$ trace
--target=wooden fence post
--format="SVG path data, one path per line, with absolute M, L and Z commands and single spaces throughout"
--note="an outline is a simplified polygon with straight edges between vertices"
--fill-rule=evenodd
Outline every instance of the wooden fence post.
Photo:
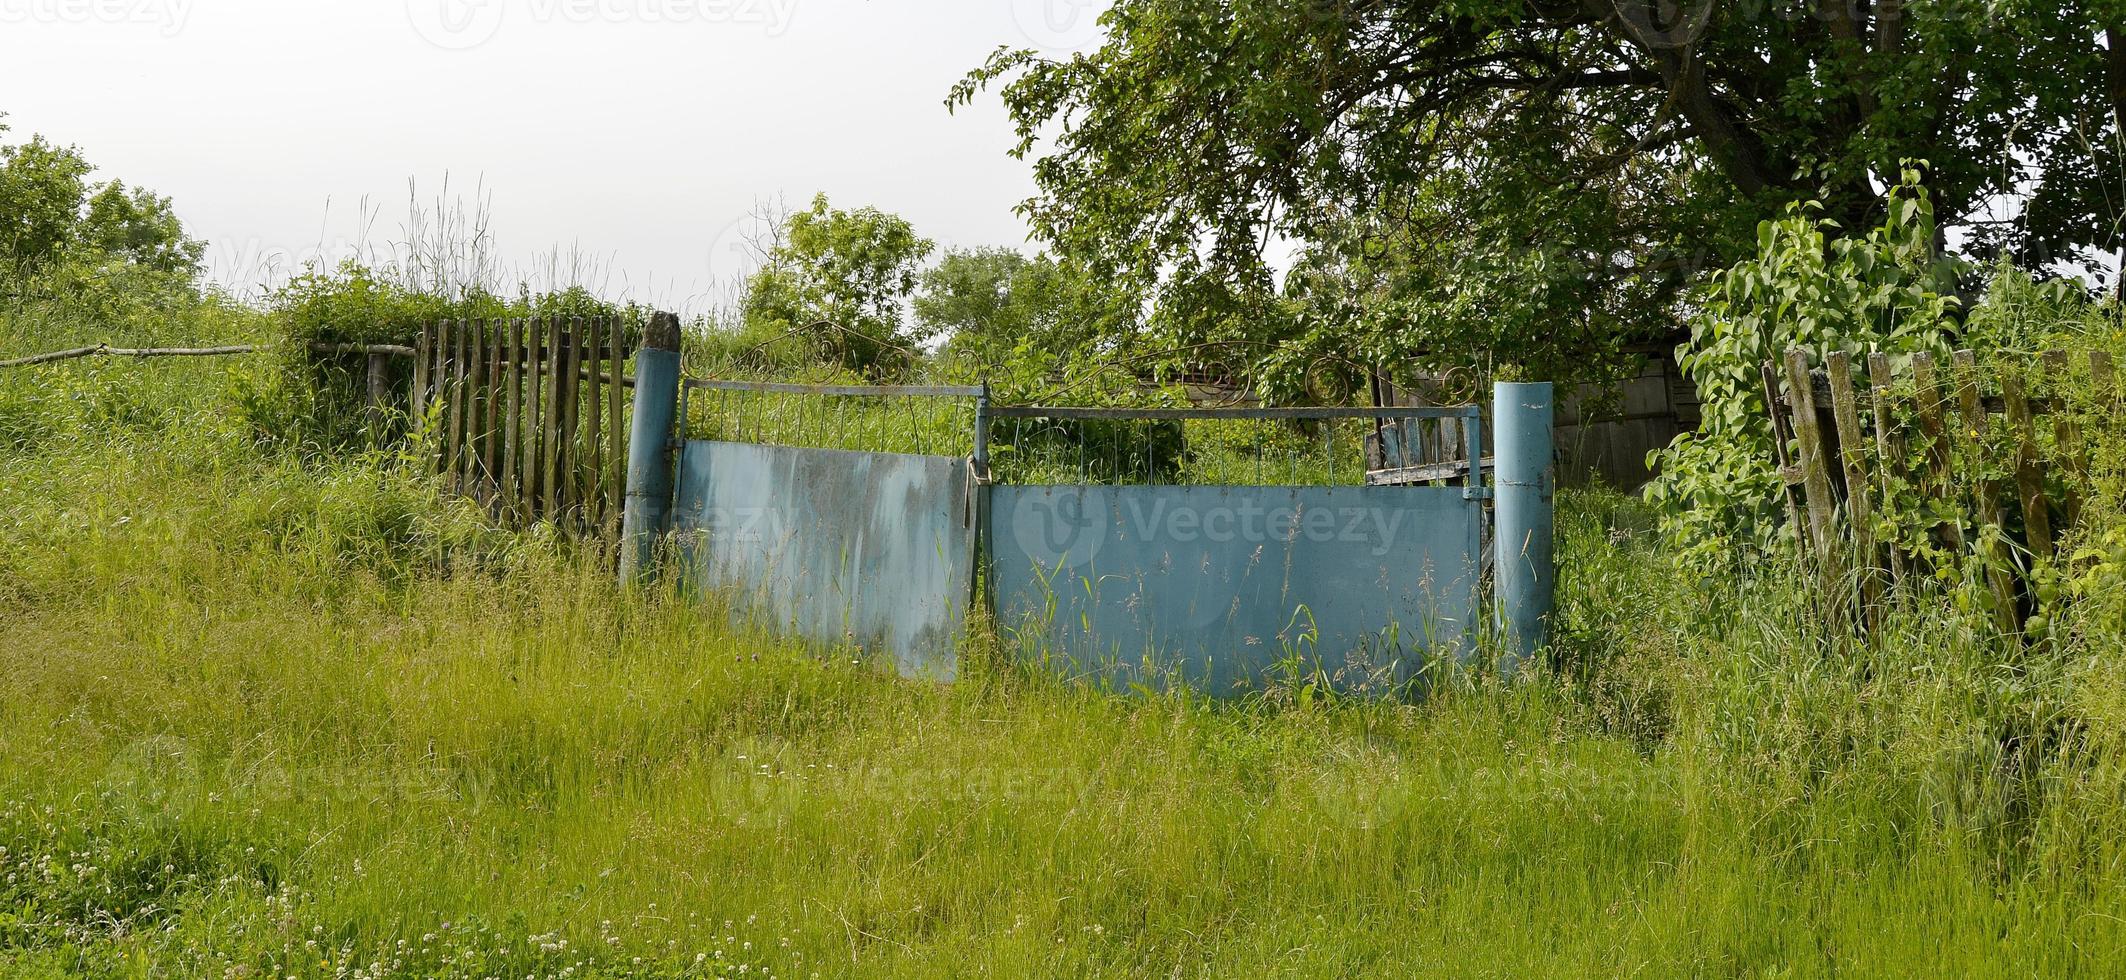
M 1865 463 L 1866 444 L 1861 431 L 1856 397 L 1851 380 L 1851 357 L 1846 351 L 1836 351 L 1826 359 L 1826 372 L 1829 381 L 1845 486 L 1849 520 L 1851 527 L 1864 611 L 1872 624 L 1878 612 L 1877 607 L 1881 592 L 1879 575 L 1880 561 L 1875 542 L 1874 512 L 1870 496 L 1870 484 Z
M 1810 538 L 1823 565 L 1826 584 L 1835 583 L 1837 576 L 1835 521 L 1836 504 L 1829 473 L 1806 351 L 1792 347 L 1786 354 L 1789 407 L 1798 447 L 1808 509 Z
M 365 405 L 366 423 L 372 431 L 372 437 L 380 443 L 383 439 L 388 397 L 389 355 L 373 352 L 366 356 L 365 375 Z

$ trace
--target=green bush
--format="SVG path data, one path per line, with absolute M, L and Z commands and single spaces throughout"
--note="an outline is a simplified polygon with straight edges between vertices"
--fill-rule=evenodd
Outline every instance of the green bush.
M 1784 522 L 1779 513 L 1781 486 L 1773 467 L 1772 432 L 1764 401 L 1760 365 L 1798 346 L 1818 361 L 1833 351 L 1906 355 L 1921 351 L 1946 353 L 1960 304 L 1955 290 L 1963 267 L 1937 252 L 1931 202 L 1917 172 L 1907 171 L 1902 185 L 1891 193 L 1885 224 L 1864 234 L 1832 237 L 1835 225 L 1813 216 L 1814 203 L 1792 206 L 1783 217 L 1759 225 L 1759 255 L 1717 275 L 1677 360 L 1697 387 L 1702 403 L 1702 425 L 1649 458 L 1656 474 L 1645 495 L 1660 511 L 1663 528 L 1689 561 L 1706 567 L 1765 554 Z

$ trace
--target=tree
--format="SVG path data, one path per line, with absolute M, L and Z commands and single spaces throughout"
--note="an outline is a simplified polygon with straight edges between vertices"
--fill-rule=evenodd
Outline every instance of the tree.
M 91 249 L 158 271 L 190 276 L 198 271 L 205 244 L 187 237 L 169 199 L 142 188 L 129 189 L 120 181 L 112 181 L 89 198 L 80 228 L 81 243 Z
M 979 365 L 996 366 L 1020 353 L 1054 364 L 1091 351 L 1103 340 L 1111 342 L 1136 330 L 1136 309 L 1127 297 L 1101 287 L 1079 267 L 1042 254 L 1029 258 L 1014 250 L 994 247 L 949 251 L 936 265 L 921 274 L 921 290 L 914 299 L 914 311 L 926 334 L 948 338 L 944 350 L 950 358 L 971 360 Z
M 825 195 L 818 195 L 809 210 L 792 214 L 762 267 L 749 281 L 744 313 L 749 331 L 772 338 L 799 337 L 813 344 L 822 357 L 865 375 L 886 376 L 909 365 L 925 337 L 907 322 L 907 302 L 916 285 L 921 262 L 933 251 L 934 243 L 917 235 L 905 219 L 869 207 L 847 212 L 831 208 Z
M 33 136 L 29 143 L 16 146 L 0 146 L 0 260 L 18 270 L 44 265 L 72 249 L 88 187 L 86 179 L 92 168 L 74 149 L 51 145 L 40 136 Z
M 46 269 L 67 259 L 93 263 L 117 261 L 190 281 L 196 276 L 205 245 L 188 237 L 168 198 L 115 181 L 99 185 L 87 181 L 94 168 L 73 148 L 56 146 L 35 135 L 27 144 L 0 147 L 0 266 L 19 274 Z
M 1158 300 L 1177 344 L 1259 324 L 1258 341 L 1310 341 L 1386 366 L 1450 356 L 1472 336 L 1462 309 L 1490 308 L 1492 356 L 1566 374 L 1575 364 L 1553 341 L 1561 334 L 1598 336 L 1674 325 L 1681 288 L 1752 253 L 1756 222 L 1799 200 L 1817 199 L 1839 229 L 1876 225 L 1905 160 L 1929 161 L 1924 180 L 1948 240 L 2036 265 L 2118 247 L 2122 209 L 2119 103 L 2126 100 L 2126 54 L 2098 42 L 2103 29 L 2126 21 L 2120 0 L 2002 3 L 1841 0 L 1825 3 L 1616 0 L 1304 0 L 1294 3 L 1120 0 L 1104 16 L 1104 46 L 1060 61 L 1003 49 L 953 90 L 950 106 L 998 85 L 1040 189 L 1022 210 L 1049 245 Z M 1307 247 L 1307 295 L 1320 296 L 1322 272 L 1346 267 L 1365 274 L 1340 297 L 1364 304 L 1374 323 L 1353 333 L 1279 317 L 1264 245 L 1279 236 Z

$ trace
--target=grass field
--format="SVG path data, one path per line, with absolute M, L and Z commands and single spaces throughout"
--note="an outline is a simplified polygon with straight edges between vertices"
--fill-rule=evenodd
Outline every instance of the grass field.
M 495 531 L 386 459 L 323 461 L 261 443 L 245 421 L 241 365 L 83 366 L 0 378 L 0 419 L 36 419 L 37 440 L 0 453 L 0 975 L 320 977 L 1139 975 L 2102 975 L 2126 960 L 2126 679 L 2117 627 L 2090 623 L 2044 651 L 2008 654 L 1949 609 L 1915 609 L 1873 648 L 1833 642 L 1783 570 L 1702 582 L 1661 557 L 1635 504 L 1594 494 L 1567 499 L 1561 668 L 1513 689 L 1473 678 L 1420 705 L 1327 702 L 1276 692 L 1242 703 L 1105 697 L 991 664 L 950 688 L 897 681 L 861 665 L 731 633 L 713 608 L 614 588 L 602 559 L 544 535 Z

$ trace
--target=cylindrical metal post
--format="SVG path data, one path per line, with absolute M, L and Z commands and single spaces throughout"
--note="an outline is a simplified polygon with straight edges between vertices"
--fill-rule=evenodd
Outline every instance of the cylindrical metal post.
M 1495 386 L 1493 427 L 1496 444 L 1495 512 L 1496 516 L 1494 581 L 1502 643 L 1500 670 L 1510 678 L 1547 646 L 1555 592 L 1554 535 L 1553 386 L 1549 383 L 1500 383 Z
M 674 492 L 674 463 L 671 450 L 677 419 L 680 385 L 680 327 L 676 316 L 659 312 L 644 331 L 642 344 L 636 354 L 633 422 L 630 434 L 620 570 L 622 584 L 637 581 L 652 564 L 657 539 L 667 530 Z

